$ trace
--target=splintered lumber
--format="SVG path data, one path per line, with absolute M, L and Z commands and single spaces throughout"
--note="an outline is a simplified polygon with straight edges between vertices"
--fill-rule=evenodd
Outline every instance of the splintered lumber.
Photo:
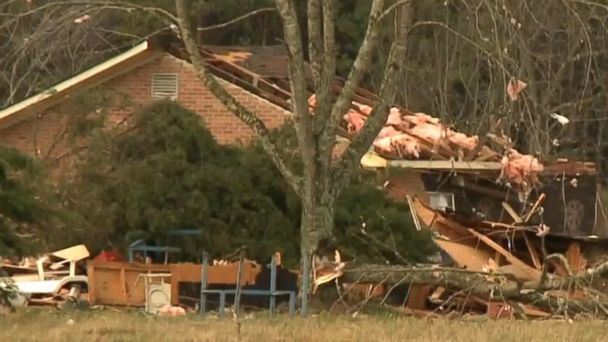
M 581 252 L 580 245 L 578 242 L 574 242 L 569 245 L 565 255 L 567 259 L 570 267 L 573 272 L 580 272 L 585 269 L 587 265 L 587 261 L 584 257 Z
M 542 193 L 538 198 L 532 207 L 527 215 L 525 216 L 524 221 L 527 222 L 531 219 L 532 215 L 536 212 L 537 208 L 541 205 L 545 198 L 545 193 Z
M 435 241 L 442 247 L 447 247 L 446 251 L 455 261 L 459 265 L 473 271 L 482 271 L 485 263 L 495 255 L 489 251 L 493 250 L 499 253 L 510 263 L 514 266 L 513 270 L 516 276 L 524 280 L 536 280 L 540 279 L 540 271 L 530 266 L 506 250 L 493 240 L 473 229 L 465 227 L 453 221 L 448 219 L 442 214 L 422 204 L 419 200 L 415 200 L 414 205 L 416 213 L 425 224 L 432 229 L 437 231 L 452 243 Z M 457 248 L 454 243 L 462 245 L 461 247 Z M 482 244 L 477 243 L 475 240 L 480 240 Z M 470 238 L 474 238 L 473 242 Z
M 516 276 L 524 280 L 539 280 L 541 273 L 538 269 L 533 268 L 509 252 L 490 238 L 480 233 L 473 229 L 465 227 L 447 218 L 442 214 L 428 207 L 418 200 L 414 200 L 414 205 L 416 213 L 427 226 L 445 236 L 447 240 L 463 245 L 462 252 L 457 253 L 446 250 L 459 266 L 467 266 L 467 269 L 474 271 L 482 271 L 481 265 L 485 264 L 492 257 L 477 251 L 488 251 L 487 247 L 497 252 L 503 256 L 506 260 L 514 266 L 513 271 Z M 456 250 L 453 243 L 443 243 L 443 245 L 448 247 L 452 251 Z M 469 255 L 475 255 L 479 260 L 475 260 L 475 264 L 471 263 Z M 482 245 L 470 240 L 471 237 L 482 242 Z M 484 263 L 479 263 L 480 259 Z M 466 246 L 473 247 L 468 249 Z
M 448 240 L 438 239 L 436 238 L 432 240 L 452 258 L 457 265 L 468 270 L 477 271 L 482 271 L 486 265 L 494 256 L 492 252 L 483 246 L 472 244 L 466 244 L 461 241 L 457 242 Z
M 517 275 L 520 279 L 531 280 L 536 280 L 540 279 L 541 273 L 540 271 L 531 267 L 510 253 L 497 243 L 492 240 L 486 236 L 474 230 L 469 228 L 468 230 L 471 234 L 475 236 L 492 248 L 502 255 L 509 262 L 516 267 Z

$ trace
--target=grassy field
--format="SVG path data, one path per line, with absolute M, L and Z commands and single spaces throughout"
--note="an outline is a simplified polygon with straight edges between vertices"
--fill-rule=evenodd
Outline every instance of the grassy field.
M 66 313 L 51 309 L 32 308 L 9 315 L 0 317 L 0 341 L 191 341 L 356 341 L 519 341 L 604 341 L 605 322 L 591 321 L 570 323 L 562 321 L 508 321 L 423 319 L 409 318 L 390 318 L 363 316 L 358 317 L 321 315 L 306 319 L 282 317 L 270 319 L 259 313 L 242 321 L 240 339 L 235 324 L 231 318 L 204 317 L 193 315 L 176 318 L 150 316 L 139 312 L 121 312 L 110 310 Z

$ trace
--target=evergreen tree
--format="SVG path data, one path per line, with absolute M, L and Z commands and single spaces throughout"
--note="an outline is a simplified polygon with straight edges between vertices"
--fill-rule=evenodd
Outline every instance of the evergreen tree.
M 126 128 L 115 130 L 97 129 L 88 138 L 88 147 L 76 164 L 76 175 L 63 183 L 66 198 L 77 199 L 68 203 L 69 208 L 79 213 L 84 234 L 75 232 L 71 236 L 75 243 L 86 243 L 95 250 L 110 246 L 123 247 L 141 237 L 152 243 L 167 243 L 165 232 L 170 229 L 182 228 L 199 229 L 202 233 L 202 238 L 172 241 L 184 250 L 183 259 L 197 258 L 203 249 L 215 256 L 226 255 L 243 245 L 248 248 L 248 257 L 264 261 L 275 251 L 281 251 L 286 264 L 296 265 L 299 255 L 300 204 L 298 199 L 281 177 L 257 144 L 241 149 L 217 144 L 197 114 L 189 111 L 172 102 L 159 102 L 133 114 Z M 339 247 L 349 257 L 361 260 L 396 260 L 392 248 L 409 260 L 421 260 L 430 250 L 430 240 L 413 229 L 406 208 L 387 200 L 381 191 L 362 179 L 360 183 L 352 185 L 339 201 L 337 218 Z M 273 133 L 285 147 L 286 154 L 296 146 L 292 126 L 287 126 Z M 370 237 L 360 233 L 361 222 L 360 217 L 364 218 Z M 300 159 L 287 156 L 294 164 Z
M 48 222 L 56 213 L 50 209 L 50 205 L 43 200 L 39 187 L 42 174 L 40 169 L 33 160 L 16 150 L 0 145 L 0 256 L 20 255 L 25 252 L 39 230 L 39 225 Z

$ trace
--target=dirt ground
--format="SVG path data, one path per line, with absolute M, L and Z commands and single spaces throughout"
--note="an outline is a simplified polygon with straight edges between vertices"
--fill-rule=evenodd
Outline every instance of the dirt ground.
M 441 319 L 396 318 L 361 315 L 355 317 L 324 314 L 305 319 L 278 316 L 271 319 L 264 313 L 251 314 L 242 320 L 239 337 L 237 325 L 232 318 L 219 319 L 213 316 L 199 316 L 193 314 L 177 318 L 151 316 L 140 312 L 125 312 L 107 308 L 101 311 L 62 312 L 54 309 L 29 308 L 0 318 L 0 341 L 215 341 L 424 341 L 563 341 L 598 341 L 604 339 L 605 322 L 593 321 L 570 322 L 560 321 L 490 321 L 478 318 L 453 320 Z

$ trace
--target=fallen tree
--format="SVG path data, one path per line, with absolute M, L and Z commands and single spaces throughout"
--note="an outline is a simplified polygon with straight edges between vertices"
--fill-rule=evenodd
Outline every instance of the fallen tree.
M 468 298 L 474 297 L 482 301 L 503 302 L 516 309 L 523 305 L 530 305 L 542 310 L 551 315 L 560 315 L 571 317 L 580 314 L 585 314 L 604 319 L 608 318 L 608 295 L 593 288 L 591 282 L 595 279 L 608 276 L 608 262 L 604 262 L 582 272 L 563 277 L 550 274 L 544 268 L 541 278 L 536 281 L 522 281 L 516 278 L 513 274 L 496 272 L 475 272 L 464 269 L 445 267 L 434 265 L 405 266 L 399 265 L 347 265 L 339 271 L 339 281 L 343 283 L 358 284 L 382 284 L 388 287 L 386 295 L 399 286 L 412 285 L 430 285 L 444 288 L 452 293 L 460 293 Z M 546 258 L 561 258 L 554 254 Z

